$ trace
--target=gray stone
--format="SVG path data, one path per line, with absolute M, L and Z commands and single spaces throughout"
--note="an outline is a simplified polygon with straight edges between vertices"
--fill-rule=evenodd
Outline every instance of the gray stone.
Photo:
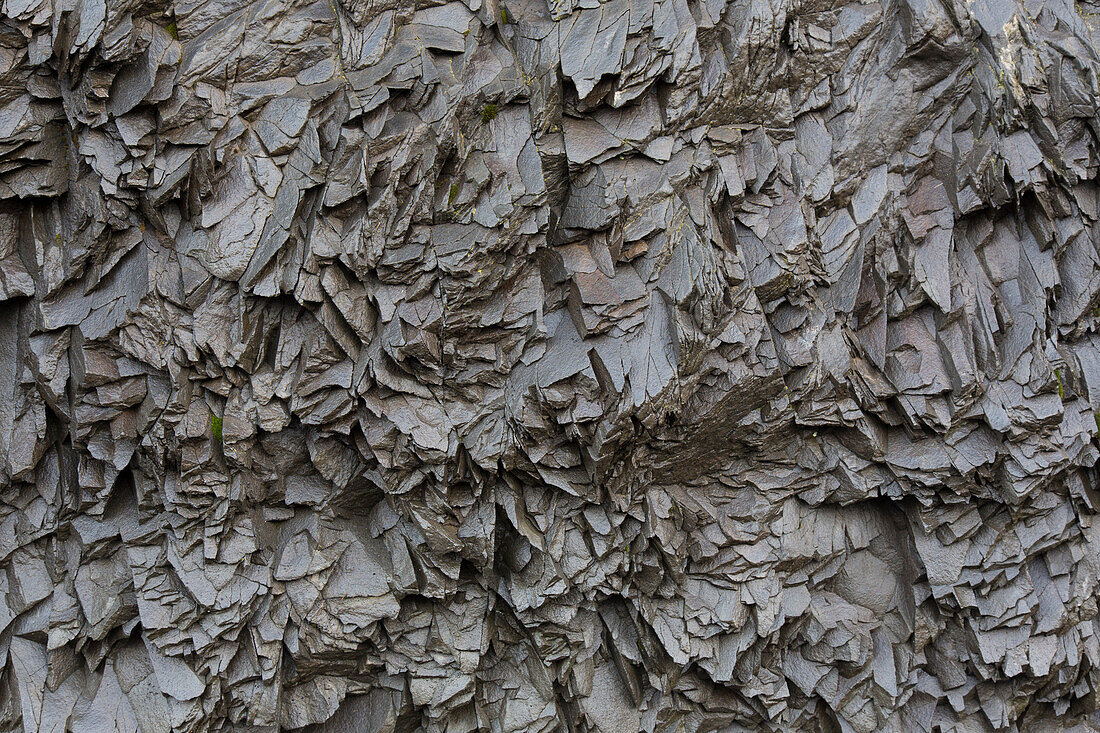
M 0 730 L 269 731 L 1100 731 L 1098 412 L 1100 404 L 1099 12 L 1094 2 L 802 3 L 722 0 L 178 1 L 163 5 L 13 0 L 2 7 L 0 88 Z

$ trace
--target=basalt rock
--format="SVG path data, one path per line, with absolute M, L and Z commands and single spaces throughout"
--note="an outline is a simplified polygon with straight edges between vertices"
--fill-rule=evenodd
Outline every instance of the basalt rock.
M 1100 443 L 1100 5 L 1079 0 L 5 0 L 0 18 L 0 731 L 626 732 L 645 731 L 1100 731 Z

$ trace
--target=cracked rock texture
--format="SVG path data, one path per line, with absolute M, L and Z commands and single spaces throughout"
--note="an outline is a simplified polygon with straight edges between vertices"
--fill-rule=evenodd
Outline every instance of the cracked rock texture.
M 3 0 L 0 32 L 0 731 L 628 732 L 643 731 L 1100 731 L 1100 508 L 1096 413 L 1100 403 L 1099 4 L 1045 0 Z

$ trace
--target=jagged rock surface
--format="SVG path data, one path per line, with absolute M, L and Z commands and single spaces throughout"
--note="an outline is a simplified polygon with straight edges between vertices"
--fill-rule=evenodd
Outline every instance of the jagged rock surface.
M 1065 0 L 462 0 L 4 0 L 0 31 L 0 729 L 31 731 L 830 731 L 1100 731 L 1098 418 L 1100 371 L 1099 5 Z

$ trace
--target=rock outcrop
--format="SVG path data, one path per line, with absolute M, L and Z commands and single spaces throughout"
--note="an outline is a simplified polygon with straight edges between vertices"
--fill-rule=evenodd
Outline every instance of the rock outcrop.
M 1100 731 L 1098 412 L 1100 408 L 1100 4 L 1062 0 L 5 0 L 0 26 L 0 731 L 602 731 Z

